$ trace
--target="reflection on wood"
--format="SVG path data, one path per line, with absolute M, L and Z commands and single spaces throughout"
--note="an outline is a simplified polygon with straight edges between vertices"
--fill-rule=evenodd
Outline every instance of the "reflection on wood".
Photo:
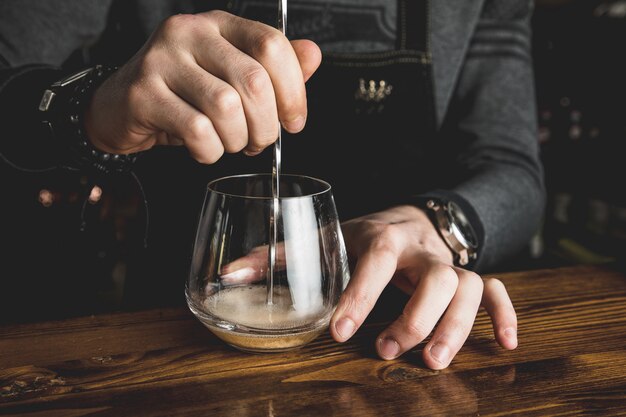
M 519 315 L 519 348 L 511 352 L 500 349 L 495 342 L 488 317 L 481 311 L 468 342 L 446 371 L 428 371 L 420 361 L 421 346 L 390 363 L 376 358 L 372 342 L 402 305 L 400 292 L 388 291 L 367 323 L 350 342 L 338 345 L 326 334 L 300 350 L 281 354 L 252 355 L 235 351 L 214 337 L 184 309 L 176 309 L 117 314 L 45 323 L 0 326 L 0 415 L 55 416 L 193 415 L 268 416 L 368 415 L 403 416 L 426 415 L 576 415 L 598 412 L 604 415 L 626 414 L 626 276 L 616 270 L 593 266 L 500 275 L 507 285 Z

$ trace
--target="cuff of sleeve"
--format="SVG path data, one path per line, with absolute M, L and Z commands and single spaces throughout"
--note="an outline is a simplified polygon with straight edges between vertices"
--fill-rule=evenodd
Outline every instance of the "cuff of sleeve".
M 470 223 L 476 234 L 478 245 L 477 254 L 476 258 L 463 267 L 469 270 L 475 270 L 479 266 L 481 259 L 481 255 L 484 247 L 485 235 L 485 230 L 481 220 L 473 206 L 462 196 L 450 190 L 442 190 L 438 189 L 429 192 L 409 197 L 407 202 L 415 205 L 421 208 L 425 208 L 427 201 L 432 199 L 444 201 L 452 201 L 460 207 Z

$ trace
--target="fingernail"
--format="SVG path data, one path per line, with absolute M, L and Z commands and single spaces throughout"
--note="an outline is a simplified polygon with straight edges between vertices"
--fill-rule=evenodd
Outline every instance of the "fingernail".
M 381 357 L 388 360 L 395 359 L 398 355 L 400 350 L 400 346 L 394 339 L 390 338 L 385 338 L 383 339 L 379 339 L 379 353 Z
M 336 322 L 335 327 L 336 331 L 341 338 L 345 340 L 352 336 L 355 330 L 356 325 L 351 319 L 347 318 L 341 318 Z
M 284 125 L 285 129 L 291 132 L 297 132 L 301 130 L 304 126 L 305 122 L 305 117 L 301 116 L 298 116 L 298 117 L 292 120 L 283 122 L 283 127 Z
M 245 281 L 250 279 L 255 275 L 255 271 L 252 267 L 247 267 L 219 276 L 223 281 L 234 282 Z
M 430 353 L 433 358 L 437 361 L 442 364 L 447 364 L 450 359 L 450 350 L 448 346 L 442 343 L 435 343 L 430 349 Z
M 253 150 L 248 149 L 244 149 L 242 152 L 247 156 L 255 156 L 259 154 L 262 150 L 257 149 Z
M 504 335 L 508 338 L 513 339 L 517 338 L 517 332 L 515 328 L 509 327 L 504 330 Z

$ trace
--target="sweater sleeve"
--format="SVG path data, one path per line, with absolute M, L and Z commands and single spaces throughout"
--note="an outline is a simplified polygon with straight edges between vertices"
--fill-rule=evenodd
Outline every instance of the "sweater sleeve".
M 5 0 L 0 3 L 0 156 L 9 164 L 19 169 L 43 169 L 58 165 L 61 159 L 49 129 L 43 125 L 37 108 L 44 90 L 52 83 L 78 68 L 64 68 L 64 64 L 73 54 L 85 51 L 96 42 L 106 25 L 108 10 L 112 1 L 88 0 L 79 2 L 68 0 Z
M 520 250 L 537 230 L 543 213 L 545 194 L 536 130 L 536 106 L 530 48 L 530 18 L 533 8 L 528 0 L 487 0 L 468 48 L 462 69 L 440 132 L 442 147 L 449 154 L 455 155 L 449 168 L 453 173 L 453 180 L 447 188 L 447 197 L 454 199 L 470 211 L 469 216 L 479 231 L 480 247 L 477 260 L 472 268 L 481 271 L 488 270 Z

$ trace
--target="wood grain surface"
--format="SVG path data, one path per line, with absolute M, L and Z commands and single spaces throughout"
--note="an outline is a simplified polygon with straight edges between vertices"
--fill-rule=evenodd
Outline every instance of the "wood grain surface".
M 393 361 L 378 360 L 372 347 L 375 337 L 401 308 L 406 298 L 397 291 L 388 290 L 365 326 L 347 344 L 337 344 L 326 334 L 300 350 L 277 354 L 249 354 L 236 351 L 215 338 L 185 309 L 150 310 L 31 324 L 0 326 L 0 415 L 41 416 L 270 416 L 405 416 L 428 415 L 519 416 L 626 415 L 626 275 L 612 267 L 578 267 L 498 275 L 506 283 L 519 315 L 519 348 L 508 352 L 496 346 L 487 314 L 480 312 L 469 340 L 448 369 L 439 372 L 426 369 L 420 359 L 421 346 Z

